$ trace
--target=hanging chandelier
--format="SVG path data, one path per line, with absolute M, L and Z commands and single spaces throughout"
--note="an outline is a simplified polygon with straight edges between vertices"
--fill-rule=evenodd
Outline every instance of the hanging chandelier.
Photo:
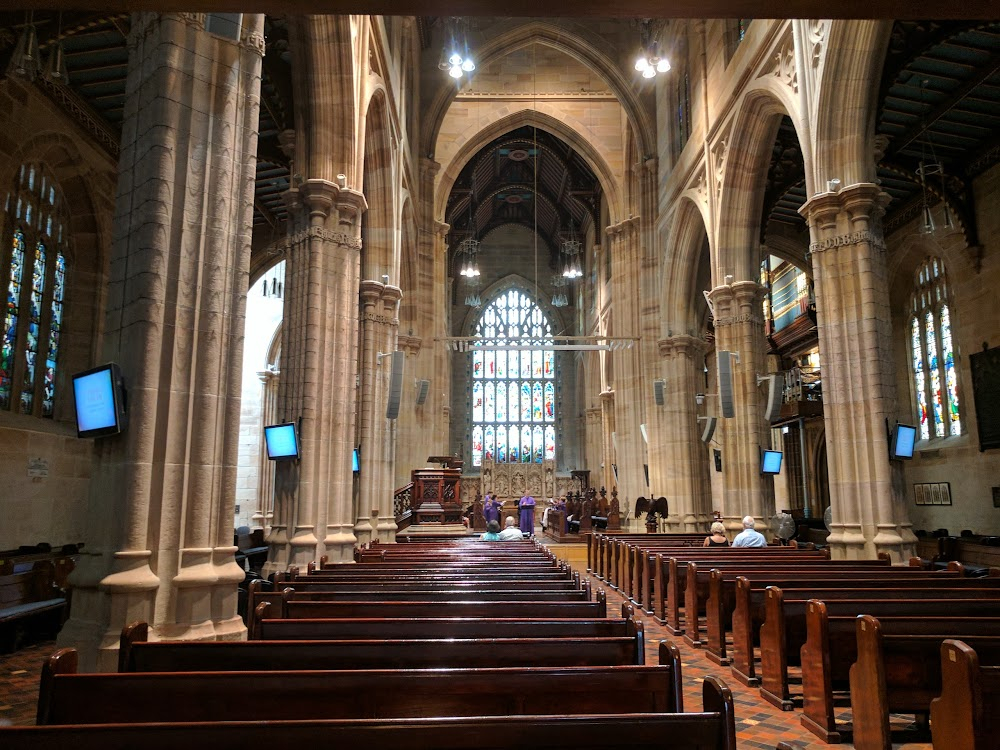
M 562 242 L 562 253 L 565 259 L 564 264 L 563 277 L 567 279 L 574 279 L 582 277 L 583 273 L 581 263 L 581 257 L 582 243 L 571 234 L 570 238 Z
M 478 289 L 480 282 L 477 277 L 472 277 L 467 279 L 467 284 L 468 290 L 465 299 L 465 305 L 471 308 L 477 309 L 482 306 L 482 301 Z
M 640 23 L 640 48 L 634 66 L 635 70 L 641 74 L 643 78 L 649 79 L 654 77 L 659 73 L 666 73 L 672 69 L 668 59 L 660 53 L 659 44 L 655 39 L 650 19 L 643 19 Z
M 568 306 L 568 298 L 565 290 L 567 283 L 566 279 L 563 275 L 557 274 L 552 277 L 551 281 L 554 291 L 551 302 L 553 307 L 559 308 Z
M 467 32 L 463 36 L 463 40 L 460 45 L 458 38 L 459 34 L 457 30 L 459 23 L 458 19 L 453 19 L 449 22 L 450 30 L 445 32 L 449 40 L 442 49 L 442 56 L 438 66 L 440 70 L 448 72 L 449 76 L 456 80 L 461 78 L 464 74 L 470 74 L 477 68 L 469 50 L 467 36 Z
M 40 70 L 40 54 L 36 31 L 33 22 L 33 12 L 30 16 L 26 13 L 26 22 L 19 36 L 7 69 L 8 74 L 13 75 L 28 81 L 33 81 L 37 76 Z
M 927 124 L 924 119 L 923 124 L 923 134 L 927 138 L 921 138 L 921 159 L 916 170 L 921 189 L 921 222 L 918 230 L 920 234 L 935 234 L 937 227 L 930 206 L 930 193 L 927 182 L 928 177 L 938 176 L 941 186 L 941 198 L 943 206 L 943 229 L 951 231 L 954 227 L 954 222 L 948 205 L 946 189 L 945 173 L 943 163 L 938 160 Z M 921 83 L 921 99 L 923 99 L 924 89 L 928 82 L 925 78 Z M 926 153 L 929 147 L 930 154 Z

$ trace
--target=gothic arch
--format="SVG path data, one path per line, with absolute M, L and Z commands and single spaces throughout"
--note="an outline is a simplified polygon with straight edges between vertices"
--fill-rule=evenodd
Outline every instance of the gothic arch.
M 358 107 L 355 77 L 358 57 L 356 53 L 353 28 L 359 22 L 358 17 L 345 15 L 290 15 L 288 19 L 289 45 L 293 55 L 293 82 L 296 107 L 295 127 L 296 135 L 296 164 L 305 179 L 320 179 L 335 183 L 337 174 L 346 173 L 348 185 L 357 185 L 356 160 L 356 129 L 358 125 Z
M 613 224 L 618 222 L 623 210 L 621 186 L 601 154 L 581 135 L 585 130 L 579 122 L 558 112 L 549 113 L 531 109 L 525 109 L 502 117 L 498 108 L 495 120 L 488 123 L 464 142 L 448 164 L 442 165 L 434 202 L 434 214 L 440 222 L 444 220 L 448 197 L 455 182 L 466 165 L 484 145 L 509 132 L 523 126 L 534 126 L 562 139 L 580 153 L 599 180 L 607 200 Z
M 772 148 L 782 117 L 791 111 L 770 86 L 751 90 L 743 99 L 741 108 L 728 132 L 715 147 L 716 170 L 722 172 L 717 213 L 718 221 L 713 269 L 713 285 L 721 285 L 726 275 L 732 275 L 735 281 L 754 280 L 758 274 L 757 262 L 763 194 Z M 792 117 L 798 135 L 803 132 Z
M 664 256 L 664 277 L 662 287 L 665 291 L 662 307 L 664 327 L 667 335 L 681 332 L 696 336 L 700 333 L 701 325 L 696 303 L 702 290 L 695 289 L 699 267 L 700 255 L 708 236 L 702 204 L 683 197 L 678 202 Z
M 395 226 L 393 157 L 384 91 L 376 91 L 370 101 L 364 121 L 365 127 L 363 149 L 363 189 L 369 209 L 363 214 L 363 245 L 361 257 L 361 279 L 379 279 L 384 273 L 393 276 L 395 251 L 393 239 Z
M 641 154 L 652 154 L 656 152 L 656 128 L 645 107 L 641 104 L 633 83 L 625 74 L 620 63 L 603 52 L 607 45 L 604 39 L 586 29 L 579 28 L 575 33 L 568 33 L 566 26 L 544 21 L 522 23 L 518 20 L 508 20 L 486 41 L 478 49 L 480 67 L 484 67 L 507 54 L 536 43 L 561 51 L 599 75 L 607 83 L 625 112 L 628 121 L 637 133 Z M 428 111 L 428 122 L 423 153 L 433 153 L 439 138 L 439 131 L 449 107 L 457 92 L 453 85 L 443 83 L 434 98 Z
M 535 284 L 520 274 L 509 274 L 483 290 L 481 296 L 484 308 L 501 294 L 513 288 L 519 289 L 531 296 L 534 301 L 551 323 L 553 330 L 560 330 L 567 323 L 557 309 L 552 307 L 544 295 L 534 295 Z M 480 309 L 469 308 L 461 324 L 461 336 L 471 336 L 475 325 L 482 313 Z
M 839 178 L 843 186 L 875 182 L 876 172 L 873 136 L 880 88 L 872 83 L 879 81 L 892 27 L 892 21 L 855 20 L 835 20 L 831 23 L 825 58 L 816 87 L 813 156 L 812 170 L 806 162 L 807 186 L 811 185 L 810 195 L 825 186 L 828 179 Z

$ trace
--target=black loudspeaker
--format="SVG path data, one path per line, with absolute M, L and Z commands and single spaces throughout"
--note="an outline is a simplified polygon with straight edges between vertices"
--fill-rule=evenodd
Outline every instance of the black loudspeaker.
M 718 370 L 718 387 L 721 409 L 722 418 L 733 418 L 735 415 L 733 391 L 732 352 L 720 351 L 717 356 Z
M 783 377 L 779 374 L 770 374 L 762 381 L 767 384 L 768 390 L 767 403 L 765 413 L 765 417 L 769 423 L 774 421 L 780 417 L 781 408 L 783 399 Z
M 653 381 L 654 393 L 654 398 L 656 405 L 661 406 L 665 403 L 664 393 L 665 389 L 665 381 L 662 379 L 657 379 Z
M 386 419 L 396 419 L 399 414 L 405 357 L 405 352 L 397 350 L 391 353 L 391 370 L 389 394 L 387 405 L 386 414 Z
M 704 421 L 705 425 L 701 437 L 702 442 L 709 443 L 712 439 L 717 423 L 717 417 L 705 417 L 699 419 Z
M 426 379 L 417 380 L 417 390 L 416 405 L 420 406 L 424 404 L 427 398 L 429 390 L 430 381 Z

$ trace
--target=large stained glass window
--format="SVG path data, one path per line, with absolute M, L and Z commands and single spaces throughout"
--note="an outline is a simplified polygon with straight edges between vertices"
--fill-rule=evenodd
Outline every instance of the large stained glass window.
M 43 165 L 27 164 L 21 167 L 12 190 L 6 196 L 2 244 L 0 248 L 0 284 L 6 291 L 6 304 L 0 323 L 0 408 L 43 417 L 53 417 L 56 395 L 58 358 L 62 331 L 67 275 L 67 263 L 63 252 L 65 225 L 63 203 L 58 187 Z
M 516 288 L 502 293 L 486 306 L 473 332 L 489 349 L 475 349 L 472 354 L 472 457 L 474 466 L 480 466 L 484 460 L 515 463 L 541 462 L 545 459 L 555 459 L 555 435 L 556 403 L 554 350 L 543 348 L 552 341 L 551 327 L 545 315 L 531 297 Z
M 930 258 L 921 265 L 916 274 L 916 286 L 911 302 L 910 339 L 914 394 L 921 438 L 925 440 L 962 434 L 957 375 L 953 343 L 952 326 L 948 303 L 949 293 L 943 262 L 937 258 Z

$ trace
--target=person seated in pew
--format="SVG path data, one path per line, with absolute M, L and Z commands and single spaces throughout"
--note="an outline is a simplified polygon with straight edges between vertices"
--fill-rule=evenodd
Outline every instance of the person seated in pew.
M 487 525 L 487 530 L 480 536 L 480 540 L 487 541 L 501 541 L 500 532 L 500 527 L 498 521 L 494 520 L 490 520 Z
M 517 527 L 513 516 L 507 516 L 505 522 L 505 529 L 499 533 L 499 541 L 518 541 L 523 540 L 523 534 L 520 528 Z
M 759 548 L 766 547 L 767 543 L 765 537 L 755 530 L 755 522 L 752 516 L 747 515 L 742 519 L 743 531 L 734 538 L 732 545 L 735 548 Z
M 725 534 L 725 528 L 723 524 L 717 521 L 712 524 L 710 528 L 711 534 L 704 539 L 703 547 L 729 547 L 729 541 Z

